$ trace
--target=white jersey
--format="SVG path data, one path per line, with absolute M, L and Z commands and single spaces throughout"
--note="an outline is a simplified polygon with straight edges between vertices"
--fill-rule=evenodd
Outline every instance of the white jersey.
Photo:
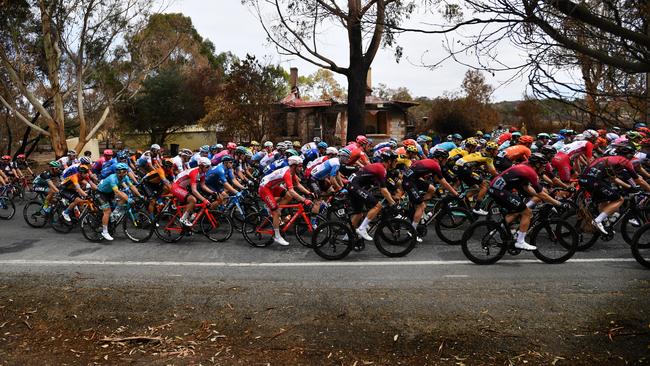
M 185 165 L 181 156 L 177 155 L 171 159 L 173 163 L 176 167 L 178 170 L 178 172 L 182 172 L 187 168 Z
M 275 157 L 278 152 L 276 150 L 268 154 L 263 158 L 260 161 L 260 166 L 263 168 L 267 167 L 269 165 L 273 162 L 275 161 Z
M 326 155 L 317 158 L 314 160 L 309 162 L 306 167 L 307 167 L 307 169 L 311 168 L 321 163 L 327 159 L 328 158 Z
M 314 142 L 309 142 L 301 147 L 301 153 L 304 154 L 308 151 L 317 148 L 317 144 Z
M 287 166 L 276 170 L 270 173 L 263 177 L 260 183 L 260 186 L 266 186 L 268 185 L 272 187 L 276 185 L 282 183 L 280 182 L 284 180 L 284 177 L 287 172 L 287 171 L 291 168 Z
M 588 141 L 581 140 L 583 141 L 575 141 L 571 143 L 565 145 L 557 152 L 561 152 L 568 155 L 572 155 L 581 151 L 582 150 L 584 150 L 586 145 L 587 145 Z

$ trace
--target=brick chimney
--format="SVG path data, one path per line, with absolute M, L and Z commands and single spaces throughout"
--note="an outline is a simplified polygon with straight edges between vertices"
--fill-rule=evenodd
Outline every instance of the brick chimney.
M 290 85 L 290 92 L 296 96 L 297 97 L 299 97 L 298 88 L 297 89 L 298 75 L 298 68 L 294 67 L 291 67 L 290 70 L 290 81 L 289 79 Z
M 372 68 L 369 68 L 367 73 L 366 84 L 366 95 L 368 96 L 372 94 Z

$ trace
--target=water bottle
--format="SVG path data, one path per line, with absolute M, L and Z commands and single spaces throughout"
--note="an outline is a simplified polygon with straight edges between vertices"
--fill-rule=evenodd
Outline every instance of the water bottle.
M 111 214 L 111 221 L 116 222 L 118 221 L 121 215 L 120 212 L 120 208 L 118 207 L 116 207 Z
M 614 212 L 608 219 L 610 225 L 614 225 L 620 216 L 620 213 L 618 212 Z

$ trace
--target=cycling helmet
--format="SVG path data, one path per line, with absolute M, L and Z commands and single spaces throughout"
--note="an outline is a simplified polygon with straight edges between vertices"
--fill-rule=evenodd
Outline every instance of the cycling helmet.
M 540 153 L 534 153 L 529 157 L 528 162 L 532 165 L 540 165 L 548 163 L 547 157 Z
M 277 147 L 277 150 L 282 151 L 286 150 L 287 148 L 287 147 L 284 142 L 279 142 L 281 143 L 278 143 L 276 147 Z
M 80 164 L 87 165 L 91 164 L 92 163 L 91 159 L 85 156 L 84 156 L 79 159 Z
M 485 133 L 483 136 L 484 139 L 489 141 L 492 137 L 492 135 L 488 133 Z
M 250 146 L 260 146 L 260 143 L 254 140 L 250 142 Z
M 313 142 L 318 143 L 322 141 L 320 137 L 314 137 L 313 140 Z
M 528 135 L 524 135 L 519 138 L 518 142 L 524 145 L 530 145 L 533 143 L 534 139 L 533 137 Z
M 202 157 L 198 159 L 198 165 L 201 166 L 211 166 L 211 160 L 206 157 Z
M 358 135 L 355 140 L 357 144 L 361 145 L 365 145 L 369 144 L 369 141 L 366 136 L 362 135 Z
M 636 151 L 636 149 L 631 145 L 627 144 L 624 144 L 616 146 L 616 154 L 621 156 L 625 156 L 634 155 Z
M 560 135 L 555 133 L 551 133 L 550 135 L 550 139 L 554 140 L 558 140 L 560 136 Z
M 590 139 L 594 139 L 598 137 L 598 132 L 592 129 L 587 129 L 589 130 L 585 130 L 583 133 L 584 138 L 588 140 Z
M 518 131 L 516 131 L 511 133 L 511 138 L 519 138 L 523 135 Z
M 475 138 L 471 137 L 465 140 L 465 145 L 468 146 L 472 146 L 476 147 L 478 145 L 478 141 Z
M 61 168 L 61 164 L 57 161 L 50 161 L 48 164 L 49 167 L 59 169 Z
M 396 159 L 398 167 L 399 166 L 403 166 L 407 168 L 408 168 L 411 166 L 412 162 L 407 156 L 403 154 L 398 154 Z
M 392 149 L 396 149 L 398 146 L 397 142 L 393 140 L 389 140 L 388 143 L 390 148 Z
M 75 150 L 74 149 L 70 149 L 69 151 L 68 149 L 67 155 L 75 155 L 77 154 Z
M 642 138 L 642 136 L 639 132 L 633 131 L 629 131 L 626 133 L 626 137 L 630 140 L 637 140 Z
M 117 171 L 124 170 L 128 170 L 129 168 L 127 164 L 123 163 L 118 163 L 117 165 L 116 163 L 115 170 Z
M 317 148 L 322 149 L 326 149 L 328 148 L 328 144 L 326 142 L 322 141 L 317 143 Z
M 3 155 L 5 156 L 2 156 L 2 160 L 11 160 L 11 156 L 7 155 Z
M 512 133 L 516 132 L 517 130 L 518 132 L 518 128 L 513 126 L 509 128 L 509 132 Z
M 351 152 L 350 150 L 346 148 L 343 148 L 338 151 L 338 155 L 341 162 L 345 163 L 350 160 Z
M 615 140 L 619 138 L 620 136 L 617 134 L 612 132 L 605 134 L 605 138 L 610 142 Z
M 235 153 L 244 154 L 246 154 L 248 150 L 246 147 L 242 146 L 238 146 L 235 150 Z
M 194 153 L 190 150 L 185 148 L 180 150 L 179 155 L 190 156 L 194 155 L 192 154 Z
M 478 130 L 477 132 L 476 130 L 475 136 L 478 137 L 483 137 L 483 135 L 484 135 L 482 131 Z
M 416 146 L 412 145 L 408 145 L 407 147 L 406 145 L 406 151 L 412 153 L 418 153 L 418 148 Z
M 216 144 L 215 144 L 211 146 L 210 149 L 211 150 L 218 150 L 223 147 L 221 146 L 223 145 Z
M 634 124 L 634 129 L 637 129 L 647 127 L 646 123 L 640 122 L 638 122 Z
M 394 137 L 390 137 L 389 140 L 390 141 L 394 141 L 396 144 L 398 141 L 398 139 Z
M 648 137 L 644 138 L 638 143 L 642 146 L 650 146 L 650 138 Z
M 78 170 L 79 173 L 88 173 L 89 171 L 89 169 L 87 165 L 79 165 Z
M 302 144 L 301 145 L 300 141 L 296 141 L 298 140 L 292 142 L 292 146 L 295 148 L 300 148 Z
M 119 160 L 125 160 L 129 158 L 129 153 L 125 151 L 121 151 L 117 153 L 116 158 Z
M 569 135 L 575 135 L 577 134 L 576 131 L 575 131 L 572 129 L 567 129 L 566 132 Z
M 391 150 L 388 150 L 384 151 L 380 154 L 380 158 L 383 162 L 395 160 L 397 159 L 397 155 L 392 151 Z
M 457 133 L 451 135 L 452 139 L 462 140 L 463 137 L 461 137 L 463 136 Z
M 105 149 L 103 152 L 103 155 L 106 156 L 113 156 L 114 154 L 113 150 L 109 149 Z
M 229 155 L 224 155 L 223 157 L 222 155 L 221 162 L 223 163 L 227 162 L 231 162 L 233 161 L 233 157 Z
M 18 156 L 17 154 L 17 159 L 24 159 L 26 158 L 25 154 L 19 154 Z
M 487 142 L 488 141 L 482 138 L 480 139 L 479 140 L 479 144 L 483 146 L 483 144 L 484 146 Z
M 537 135 L 537 139 L 549 139 L 552 137 L 549 134 L 545 133 L 538 133 Z
M 269 141 L 265 141 L 263 146 L 266 147 L 272 147 L 274 146 L 273 142 Z
M 297 156 L 291 156 L 288 158 L 288 162 L 289 166 L 296 165 L 301 165 L 303 164 L 303 160 L 301 157 Z
M 170 159 L 164 159 L 162 162 L 162 166 L 165 168 L 171 168 L 174 164 L 172 160 Z
M 160 145 L 156 144 L 152 144 L 150 147 L 150 150 L 159 150 L 161 149 Z
M 415 140 L 411 139 L 407 139 L 402 142 L 402 144 L 405 146 L 411 146 L 411 145 L 415 146 L 417 144 Z
M 580 141 L 585 140 L 585 136 L 582 134 L 578 134 L 574 136 L 574 140 L 576 141 Z
M 452 141 L 453 139 L 452 135 L 448 135 L 447 137 L 447 141 Z
M 233 150 L 237 148 L 237 144 L 236 144 L 233 142 L 228 142 L 227 145 L 227 149 L 229 150 Z
M 486 150 L 498 150 L 499 146 L 499 144 L 493 141 L 488 141 L 485 147 Z
M 338 149 L 334 147 L 327 147 L 326 150 L 326 155 L 338 155 Z
M 553 156 L 556 154 L 556 150 L 551 146 L 547 145 L 545 145 L 540 148 L 540 152 L 544 155 L 548 157 L 549 156 Z
M 199 152 L 204 153 L 209 153 L 210 149 L 210 146 L 208 145 L 204 145 L 200 147 Z
M 441 149 L 436 149 L 430 154 L 430 158 L 441 159 L 446 159 L 449 157 L 449 153 L 445 150 Z
M 285 155 L 288 157 L 295 156 L 299 156 L 299 154 L 297 150 L 290 148 L 292 149 L 288 149 L 285 151 Z
M 432 140 L 431 137 L 430 137 L 426 135 L 419 135 L 416 140 L 418 143 L 423 144 L 431 141 Z

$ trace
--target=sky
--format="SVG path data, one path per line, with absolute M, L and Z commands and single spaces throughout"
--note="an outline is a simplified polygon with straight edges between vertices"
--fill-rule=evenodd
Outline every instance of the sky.
M 279 64 L 286 69 L 297 66 L 300 75 L 307 75 L 316 71 L 318 67 L 297 58 L 280 55 L 272 44 L 267 42 L 265 33 L 256 15 L 239 0 L 172 0 L 166 6 L 164 12 L 173 13 L 179 12 L 191 18 L 194 26 L 202 37 L 210 39 L 214 44 L 217 52 L 229 51 L 240 57 L 251 54 L 275 64 Z M 405 87 L 409 89 L 413 97 L 424 96 L 434 98 L 448 92 L 458 92 L 467 67 L 451 60 L 432 70 L 421 65 L 423 60 L 429 61 L 437 60 L 446 54 L 442 46 L 444 38 L 440 36 L 428 35 L 404 34 L 398 37 L 398 44 L 404 48 L 404 57 L 397 63 L 392 49 L 380 49 L 372 65 L 372 85 L 376 86 L 381 83 L 386 84 L 390 88 Z M 522 98 L 526 89 L 527 80 L 521 77 L 503 84 L 511 78 L 512 74 L 506 73 L 489 74 L 485 73 L 486 81 L 496 88 L 491 101 L 518 100 Z M 341 66 L 347 66 L 346 35 L 333 30 L 326 30 L 319 46 Z M 509 62 L 516 62 L 527 56 L 511 45 L 505 45 L 499 48 L 499 59 Z M 416 25 L 430 18 L 430 14 L 413 14 L 410 25 Z M 337 79 L 342 86 L 347 86 L 345 78 L 338 75 Z M 471 59 L 468 55 L 465 59 L 468 63 Z

